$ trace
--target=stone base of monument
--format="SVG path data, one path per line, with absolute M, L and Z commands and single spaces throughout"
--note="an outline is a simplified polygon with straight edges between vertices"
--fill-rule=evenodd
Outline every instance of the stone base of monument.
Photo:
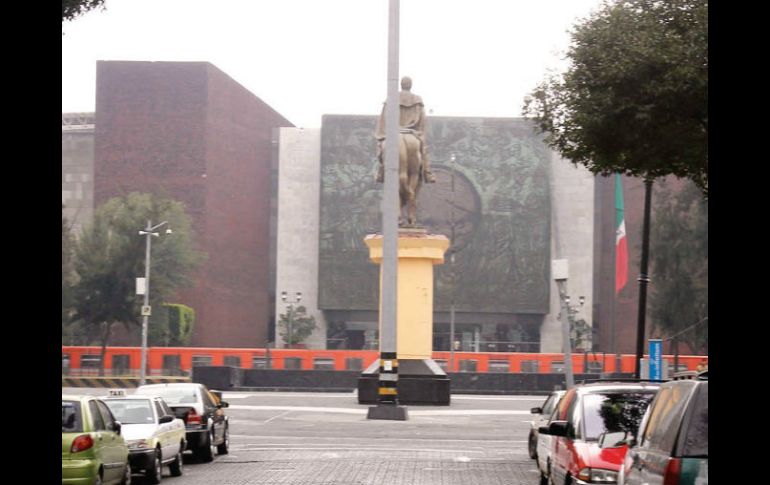
M 431 359 L 398 359 L 398 403 L 409 405 L 450 405 L 450 379 L 443 370 Z M 379 358 L 361 374 L 358 380 L 358 403 L 363 404 L 378 404 L 378 380 Z
M 379 404 L 376 406 L 370 407 L 367 414 L 367 419 L 395 420 L 399 420 L 403 421 L 408 420 L 408 412 L 407 407 L 393 404 Z

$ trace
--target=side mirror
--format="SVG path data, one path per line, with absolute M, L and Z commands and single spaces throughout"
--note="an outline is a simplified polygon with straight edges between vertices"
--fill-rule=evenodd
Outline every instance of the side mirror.
M 114 421 L 113 424 L 113 430 L 116 434 L 121 435 L 122 423 L 119 421 Z
M 620 431 L 614 432 L 603 433 L 599 436 L 598 443 L 600 448 L 615 448 L 627 444 L 626 438 L 628 437 L 628 433 L 624 431 Z
M 172 422 L 175 419 L 174 416 L 168 415 L 163 415 L 159 420 L 159 424 L 163 424 Z
M 563 437 L 567 436 L 567 427 L 568 429 L 567 421 L 551 421 L 547 427 L 542 427 L 539 431 L 544 434 L 554 436 Z M 545 429 L 548 431 L 543 433 L 541 429 Z
M 532 407 L 530 411 L 531 414 L 542 414 L 542 408 L 540 407 Z
M 220 408 L 225 408 L 229 407 L 229 403 L 225 401 L 220 401 L 220 402 L 218 406 Z

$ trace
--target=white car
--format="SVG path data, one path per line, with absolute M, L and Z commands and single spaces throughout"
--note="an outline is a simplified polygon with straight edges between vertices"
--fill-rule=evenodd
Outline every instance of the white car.
M 539 437 L 538 428 L 541 426 L 546 426 L 549 419 L 559 400 L 567 391 L 561 390 L 551 392 L 544 402 L 542 406 L 531 408 L 530 412 L 534 415 L 528 439 L 528 450 L 530 458 L 534 459 L 538 459 L 537 449 L 538 435 Z
M 115 417 L 122 425 L 121 431 L 129 450 L 129 462 L 133 472 L 143 472 L 151 484 L 160 484 L 163 465 L 168 465 L 172 476 L 181 476 L 183 472 L 183 460 L 182 456 L 186 446 L 186 431 L 184 421 L 176 417 L 163 398 L 155 396 L 137 395 L 128 396 L 120 392 L 114 392 L 103 400 Z
M 532 422 L 532 426 L 529 439 L 529 451 L 530 457 L 534 458 L 537 462 L 540 473 L 540 484 L 546 485 L 549 473 L 551 446 L 552 439 L 550 435 L 543 435 L 538 432 L 539 426 L 547 426 L 558 408 L 558 403 L 567 391 L 561 390 L 552 392 L 541 407 L 537 408 L 532 408 L 531 412 L 537 416 Z

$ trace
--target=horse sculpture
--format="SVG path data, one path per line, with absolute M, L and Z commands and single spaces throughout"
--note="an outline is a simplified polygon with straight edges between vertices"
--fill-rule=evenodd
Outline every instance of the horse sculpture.
M 423 182 L 421 148 L 419 138 L 410 130 L 401 130 L 399 146 L 399 195 L 400 201 L 398 226 L 414 226 L 417 221 L 416 213 L 417 209 L 416 199 Z M 406 224 L 404 224 L 404 210 L 406 207 Z

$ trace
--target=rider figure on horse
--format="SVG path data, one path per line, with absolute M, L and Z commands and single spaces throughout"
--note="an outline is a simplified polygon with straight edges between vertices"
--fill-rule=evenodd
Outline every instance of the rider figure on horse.
M 424 107 L 421 97 L 411 92 L 412 79 L 404 76 L 401 80 L 401 90 L 399 94 L 400 116 L 400 132 L 412 132 L 420 141 L 420 150 L 423 167 L 423 180 L 428 183 L 434 183 L 436 179 L 430 168 L 430 164 L 426 149 L 426 119 Z M 379 169 L 376 182 L 384 182 L 384 165 L 383 161 L 385 130 L 385 103 L 376 127 L 375 137 L 378 141 L 377 155 L 379 162 Z

